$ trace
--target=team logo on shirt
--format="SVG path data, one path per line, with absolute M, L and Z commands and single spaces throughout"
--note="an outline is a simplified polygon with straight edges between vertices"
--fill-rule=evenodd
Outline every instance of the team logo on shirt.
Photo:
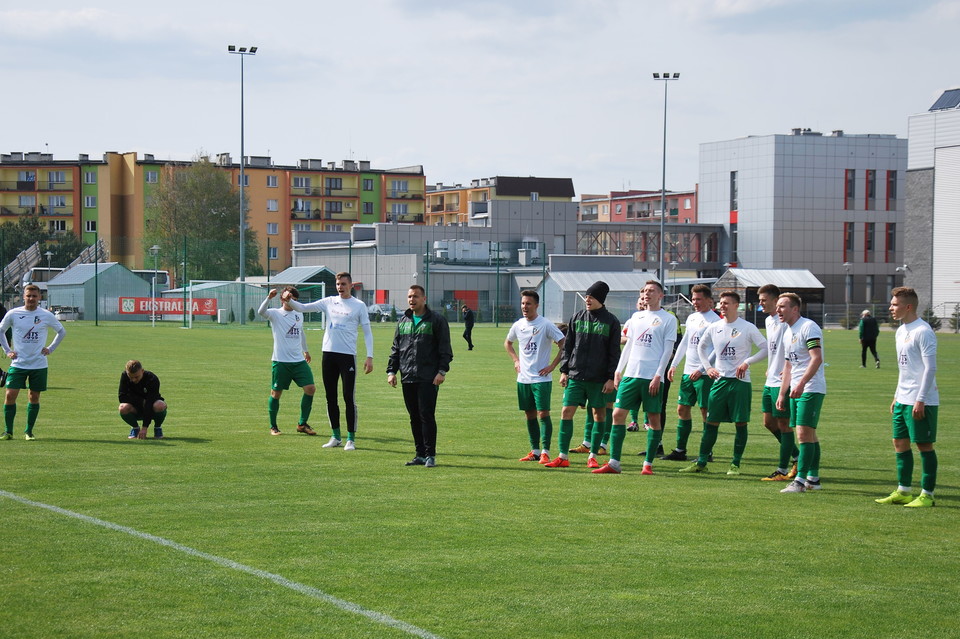
M 292 326 L 287 332 L 285 337 L 289 339 L 299 339 L 301 334 L 300 335 L 300 330 L 298 326 Z
M 731 338 L 735 338 L 741 334 L 741 333 L 738 329 L 734 328 L 731 331 Z

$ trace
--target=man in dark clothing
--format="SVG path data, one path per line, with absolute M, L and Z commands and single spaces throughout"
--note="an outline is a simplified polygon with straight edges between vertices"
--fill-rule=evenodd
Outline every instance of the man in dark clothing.
M 463 338 L 468 342 L 468 350 L 473 350 L 474 346 L 472 340 L 472 332 L 475 321 L 475 316 L 473 311 L 467 306 L 463 305 L 461 309 L 462 312 L 465 329 L 463 333 Z
M 864 310 L 861 314 L 861 318 L 859 324 L 859 337 L 861 345 L 861 368 L 865 368 L 867 350 L 870 350 L 875 361 L 876 368 L 880 368 L 880 361 L 877 353 L 876 346 L 877 339 L 879 335 L 879 325 L 876 319 L 872 315 L 870 310 Z
M 435 416 L 436 403 L 439 387 L 444 381 L 453 357 L 448 324 L 445 318 L 427 307 L 424 288 L 414 284 L 408 291 L 408 308 L 398 321 L 387 369 L 387 383 L 396 388 L 398 372 L 401 378 L 404 403 L 408 413 L 416 450 L 415 457 L 405 465 L 435 467 L 437 428 Z
M 614 378 L 620 354 L 620 338 L 621 326 L 619 320 L 603 306 L 610 288 L 604 281 L 597 281 L 587 289 L 585 297 L 586 308 L 575 313 L 569 321 L 560 368 L 561 372 L 560 385 L 565 388 L 559 432 L 559 456 L 543 466 L 554 468 L 569 467 L 568 452 L 573 432 L 573 420 L 578 406 L 584 406 L 593 411 L 594 421 L 603 425 L 606 415 L 606 403 L 604 395 L 614 392 Z
M 118 393 L 120 417 L 132 427 L 128 439 L 146 439 L 151 420 L 154 424 L 154 439 L 163 439 L 162 425 L 167 415 L 167 405 L 160 393 L 160 380 L 155 374 L 144 369 L 138 360 L 129 360 L 121 376 Z M 139 420 L 143 420 L 143 426 L 139 427 Z

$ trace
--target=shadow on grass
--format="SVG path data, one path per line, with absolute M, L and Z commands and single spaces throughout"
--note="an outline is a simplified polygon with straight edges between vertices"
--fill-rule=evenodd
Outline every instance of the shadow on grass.
M 143 440 L 129 439 L 89 439 L 45 438 L 45 441 L 70 443 L 91 444 L 128 445 L 128 446 L 139 445 L 168 446 L 172 446 L 178 443 L 193 444 L 210 444 L 213 440 L 202 438 L 178 437 L 167 436 L 160 440 L 152 439 Z

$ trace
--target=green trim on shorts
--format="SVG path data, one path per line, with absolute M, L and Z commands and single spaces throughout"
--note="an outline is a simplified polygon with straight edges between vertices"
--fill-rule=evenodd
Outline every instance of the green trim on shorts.
M 775 418 L 782 419 L 790 417 L 790 401 L 787 402 L 787 410 L 782 411 L 776 408 L 777 401 L 781 388 L 777 387 L 764 386 L 761 400 L 762 410 L 763 413 L 769 413 Z M 789 397 L 789 388 L 788 395 Z
M 568 379 L 563 398 L 563 406 L 575 406 L 595 408 L 601 408 L 606 406 L 604 395 L 602 391 L 604 384 L 600 382 L 592 382 L 572 379 Z
M 898 402 L 894 406 L 892 417 L 893 439 L 909 439 L 914 443 L 936 443 L 938 416 L 938 406 L 924 406 L 925 417 L 920 420 L 915 420 L 912 414 L 913 404 L 902 404 Z
M 272 378 L 271 389 L 277 391 L 284 391 L 289 389 L 291 381 L 302 387 L 315 384 L 313 373 L 308 363 L 304 360 L 299 362 L 272 362 Z
M 734 378 L 722 377 L 713 382 L 710 393 L 709 406 L 706 421 L 713 424 L 718 424 L 722 422 L 745 423 L 750 422 L 752 398 L 752 383 Z
M 23 369 L 11 366 L 8 370 L 8 375 L 5 387 L 11 389 L 24 389 L 29 388 L 30 391 L 37 392 L 43 392 L 47 390 L 48 380 L 48 368 L 34 369 Z
M 552 381 L 547 382 L 525 383 L 517 382 L 518 406 L 521 411 L 537 410 L 538 411 L 550 411 L 552 391 Z
M 659 414 L 662 410 L 661 394 L 651 395 L 649 389 L 650 379 L 625 377 L 621 381 L 616 396 L 615 407 L 630 410 L 642 408 L 645 413 Z M 661 384 L 660 393 L 664 390 Z
M 682 377 L 679 389 L 678 398 L 678 404 L 688 406 L 698 405 L 702 408 L 707 409 L 709 405 L 709 395 L 713 380 L 709 376 L 704 373 L 695 381 L 691 380 L 689 375 L 685 374 Z
M 822 404 L 825 397 L 824 393 L 804 393 L 798 398 L 790 398 L 790 410 L 791 414 L 790 427 L 803 426 L 815 429 L 817 428 L 821 412 Z

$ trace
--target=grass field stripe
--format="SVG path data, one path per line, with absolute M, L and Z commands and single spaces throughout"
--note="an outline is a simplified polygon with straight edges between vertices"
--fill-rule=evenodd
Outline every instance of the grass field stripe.
M 362 616 L 382 625 L 394 628 L 423 639 L 442 639 L 441 637 L 421 628 L 328 594 L 316 588 L 290 580 L 282 576 L 254 568 L 229 559 L 204 552 L 155 535 L 48 504 L 34 501 L 0 489 L 0 496 L 30 506 L 43 509 L 88 523 L 150 541 L 240 572 L 273 582 L 281 586 L 330 604 L 344 611 Z

